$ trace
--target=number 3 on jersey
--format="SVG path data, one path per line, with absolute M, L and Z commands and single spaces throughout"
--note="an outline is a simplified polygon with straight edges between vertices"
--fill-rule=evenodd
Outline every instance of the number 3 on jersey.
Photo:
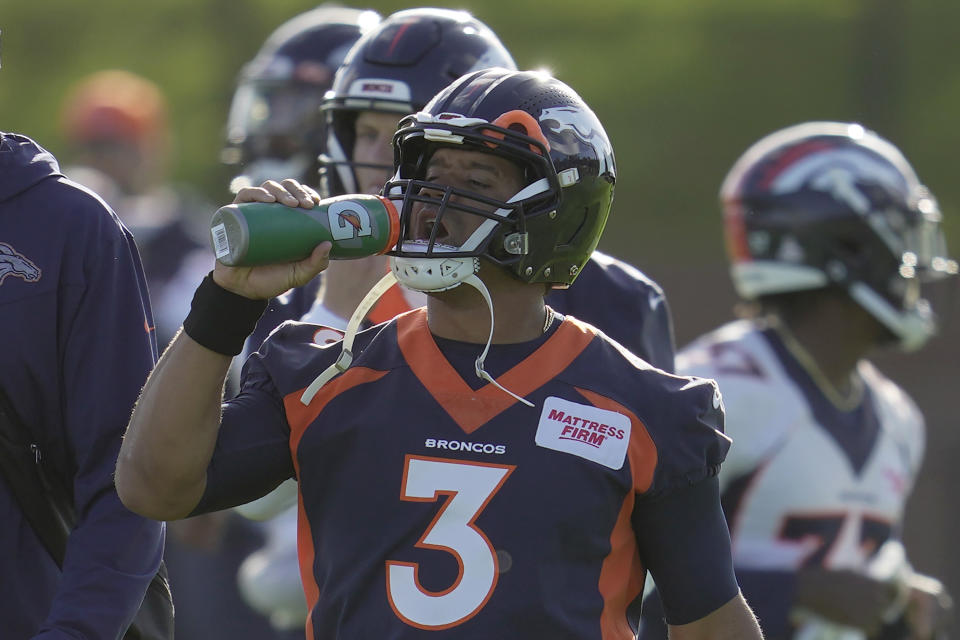
M 386 561 L 387 594 L 395 614 L 411 626 L 432 630 L 452 627 L 472 617 L 484 606 L 495 588 L 498 577 L 498 564 L 495 549 L 483 532 L 473 523 L 514 469 L 513 465 L 496 465 L 465 461 L 457 461 L 408 455 L 405 462 L 401 500 L 433 503 L 442 495 L 449 496 L 416 545 L 420 548 L 433 549 L 453 554 L 460 567 L 458 578 L 448 589 L 440 592 L 430 592 L 423 588 L 418 579 L 419 566 L 415 563 Z

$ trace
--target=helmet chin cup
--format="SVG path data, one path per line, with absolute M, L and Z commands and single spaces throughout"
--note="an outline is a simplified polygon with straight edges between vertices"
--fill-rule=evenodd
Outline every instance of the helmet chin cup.
M 390 267 L 397 280 L 401 285 L 414 290 L 428 293 L 445 291 L 459 286 L 465 279 L 479 271 L 479 257 L 408 257 L 390 256 Z

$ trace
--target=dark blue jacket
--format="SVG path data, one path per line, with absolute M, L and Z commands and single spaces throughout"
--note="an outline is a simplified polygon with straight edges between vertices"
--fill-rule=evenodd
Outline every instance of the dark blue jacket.
M 24 518 L 6 483 L 0 478 L 0 635 L 6 638 L 112 640 L 121 636 L 133 617 L 160 562 L 164 538 L 163 524 L 134 515 L 120 504 L 112 479 L 122 436 L 135 399 L 157 356 L 151 313 L 138 252 L 132 238 L 109 207 L 94 194 L 63 177 L 53 156 L 26 137 L 0 132 L 0 383 L 20 417 L 28 423 L 45 456 L 71 483 L 78 522 L 70 537 L 62 574 Z

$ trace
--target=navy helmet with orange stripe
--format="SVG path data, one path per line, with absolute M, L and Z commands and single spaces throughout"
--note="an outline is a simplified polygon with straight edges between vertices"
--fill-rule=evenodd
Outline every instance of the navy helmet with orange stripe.
M 469 73 L 437 95 L 422 111 L 403 120 L 394 140 L 396 174 L 383 190 L 390 197 L 401 200 L 401 241 L 392 255 L 402 258 L 483 258 L 508 269 L 521 281 L 563 287 L 571 284 L 596 247 L 611 208 L 616 171 L 612 146 L 597 116 L 571 87 L 543 72 L 490 69 Z M 426 182 L 424 172 L 432 153 L 440 146 L 494 154 L 508 159 L 521 168 L 524 177 L 522 189 L 505 201 L 493 201 L 472 191 Z M 451 210 L 483 217 L 470 237 L 455 247 L 444 245 L 444 215 Z M 428 238 L 417 239 L 411 225 L 414 202 L 424 202 L 437 209 Z
M 321 192 L 327 196 L 358 192 L 353 153 L 355 138 L 354 125 L 359 111 L 376 111 L 396 114 L 397 120 L 422 108 L 439 91 L 466 73 L 492 67 L 516 68 L 511 55 L 489 27 L 466 12 L 439 8 L 419 8 L 397 11 L 360 39 L 348 54 L 323 102 L 328 128 L 326 151 L 320 159 Z M 392 166 L 381 166 L 386 177 L 392 173 Z
M 750 300 L 792 292 L 839 287 L 892 332 L 905 350 L 919 347 L 936 330 L 931 305 L 921 297 L 920 284 L 957 273 L 957 263 L 947 258 L 937 202 L 900 151 L 888 141 L 857 123 L 808 122 L 777 131 L 756 142 L 739 158 L 725 178 L 720 194 L 732 279 L 740 297 Z

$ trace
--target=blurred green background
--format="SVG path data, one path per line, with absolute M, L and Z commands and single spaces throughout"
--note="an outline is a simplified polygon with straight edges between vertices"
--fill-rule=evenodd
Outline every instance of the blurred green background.
M 949 243 L 955 255 L 960 247 L 960 189 L 955 152 L 960 144 L 960 50 L 957 43 L 960 3 L 955 0 L 588 0 L 464 0 L 436 5 L 470 10 L 498 33 L 522 68 L 545 67 L 578 90 L 600 116 L 615 146 L 619 171 L 616 202 L 601 248 L 641 267 L 664 285 L 675 315 L 679 345 L 730 317 L 733 294 L 726 275 L 716 191 L 731 162 L 755 139 L 782 126 L 809 119 L 858 120 L 898 144 L 942 203 Z M 3 67 L 0 71 L 0 129 L 28 134 L 59 156 L 64 149 L 58 126 L 59 104 L 69 86 L 83 75 L 104 68 L 125 68 L 158 82 L 170 100 L 175 139 L 173 177 L 194 186 L 214 202 L 226 202 L 229 175 L 218 161 L 226 113 L 239 69 L 278 24 L 315 4 L 301 0 L 166 0 L 150 3 L 125 1 L 3 0 L 0 10 Z M 913 359 L 890 353 L 878 356 L 879 365 L 913 395 L 926 412 L 930 429 L 926 465 L 908 512 L 905 536 L 916 567 L 944 578 L 955 596 L 960 596 L 960 564 L 955 543 L 959 520 L 954 469 L 960 445 L 953 389 L 958 383 L 960 336 L 954 311 L 937 342 Z M 411 5 L 380 0 L 361 5 L 385 14 Z

